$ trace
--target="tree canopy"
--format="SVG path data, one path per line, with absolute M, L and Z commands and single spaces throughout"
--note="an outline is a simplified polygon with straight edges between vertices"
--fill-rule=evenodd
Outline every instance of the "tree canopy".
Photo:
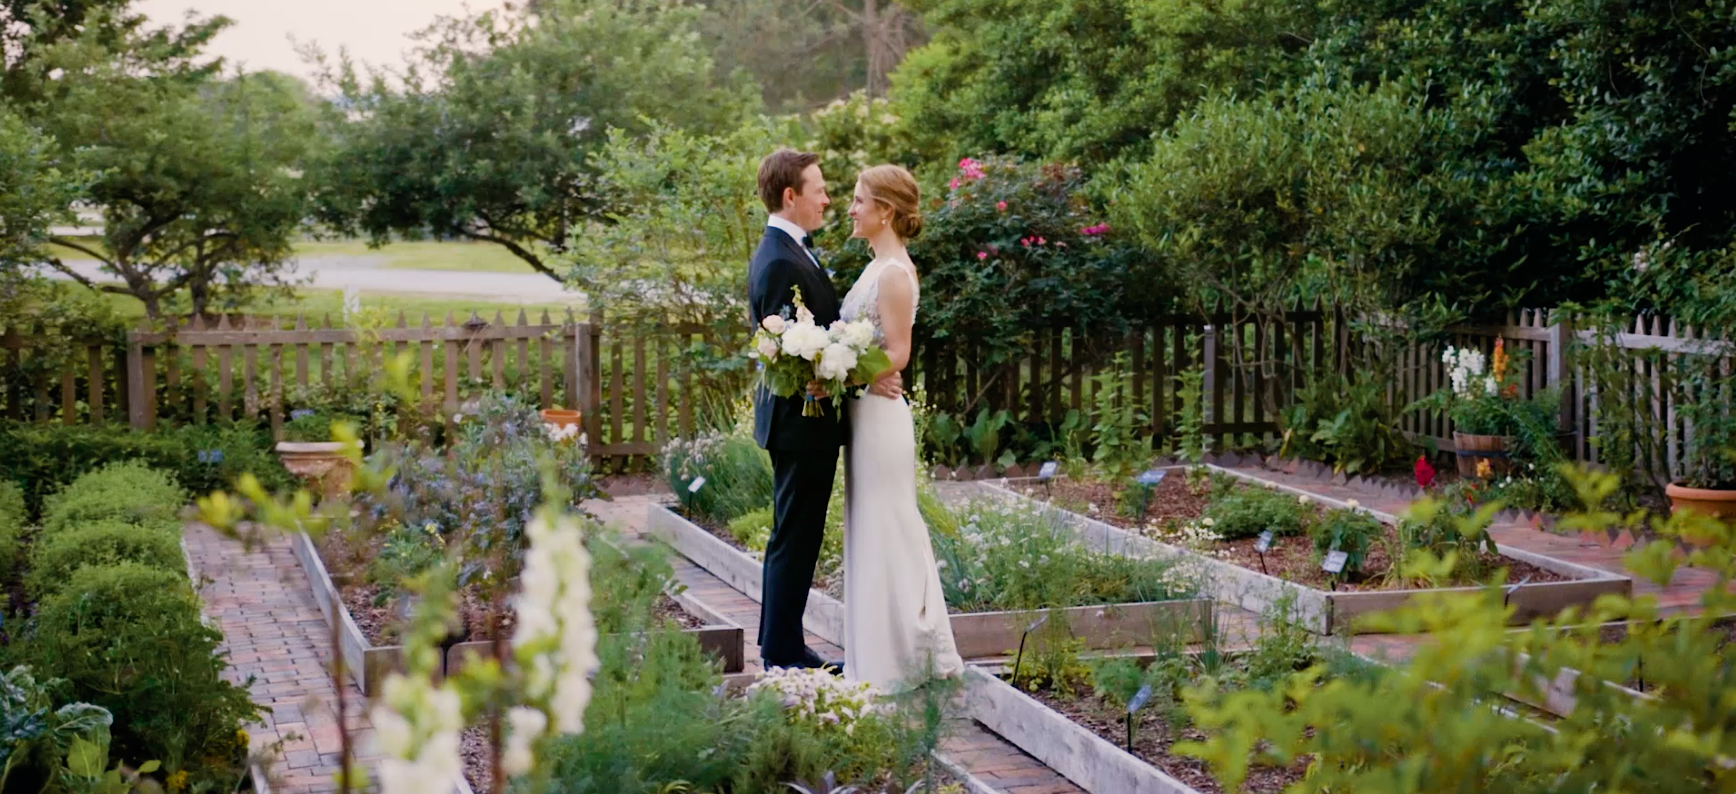
M 756 89 L 743 74 L 718 76 L 709 53 L 699 45 L 700 8 L 667 0 L 550 0 L 525 8 L 445 18 L 423 33 L 411 67 L 398 75 L 375 69 L 364 79 L 345 59 L 333 66 L 327 82 L 341 92 L 340 108 L 328 128 L 335 149 L 322 165 L 321 219 L 338 229 L 385 241 L 390 235 L 455 237 L 500 244 L 541 273 L 560 280 L 566 274 L 557 261 L 573 232 L 602 211 L 593 159 L 615 128 L 639 135 L 657 124 L 689 130 L 728 130 L 760 105 Z

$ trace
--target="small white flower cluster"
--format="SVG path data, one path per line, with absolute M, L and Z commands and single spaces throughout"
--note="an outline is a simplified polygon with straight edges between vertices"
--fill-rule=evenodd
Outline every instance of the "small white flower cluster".
M 545 423 L 545 428 L 551 441 L 555 443 L 561 443 L 576 438 L 582 447 L 587 443 L 581 427 L 575 424 L 571 425 L 564 425 L 552 423 Z
M 540 516 L 527 525 L 528 546 L 520 579 L 521 589 L 514 602 L 516 623 L 512 644 L 519 664 L 526 674 L 525 696 L 533 702 L 546 704 L 555 729 L 562 733 L 582 733 L 584 712 L 591 695 L 590 677 L 600 665 L 596 653 L 597 631 L 589 605 L 591 597 L 589 574 L 591 560 L 583 544 L 583 534 L 577 519 L 562 514 L 553 523 Z M 528 729 L 533 721 L 526 715 L 519 715 L 515 724 Z M 528 758 L 528 744 L 536 734 L 521 738 Z
M 849 682 L 823 669 L 803 668 L 773 668 L 763 673 L 747 690 L 750 696 L 759 691 L 769 691 L 777 695 L 786 712 L 795 718 L 823 727 L 835 728 L 852 736 L 860 719 L 889 712 L 890 708 L 879 703 L 879 692 L 868 682 Z
M 1454 394 L 1459 397 L 1471 397 L 1473 388 L 1481 388 L 1486 394 L 1493 395 L 1498 392 L 1498 384 L 1492 375 L 1487 374 L 1487 360 L 1482 352 L 1473 348 L 1457 348 L 1450 346 L 1442 354 L 1442 361 L 1449 369 L 1449 376 Z
M 1215 520 L 1209 517 L 1205 517 L 1175 525 L 1148 524 L 1148 534 L 1160 541 L 1183 546 L 1196 551 L 1215 553 L 1220 552 L 1215 547 L 1222 540 L 1222 536 L 1215 530 Z
M 666 471 L 683 480 L 690 480 L 695 476 L 703 474 L 707 458 L 721 448 L 728 436 L 723 432 L 711 430 L 699 434 L 689 440 L 675 439 L 666 444 L 662 451 Z
M 379 767 L 381 789 L 384 794 L 442 794 L 452 791 L 462 770 L 459 734 L 463 727 L 461 698 L 456 691 L 444 688 L 436 689 L 427 679 L 413 678 L 394 673 L 385 680 L 381 698 L 371 711 L 370 718 L 376 733 L 378 749 L 384 754 Z

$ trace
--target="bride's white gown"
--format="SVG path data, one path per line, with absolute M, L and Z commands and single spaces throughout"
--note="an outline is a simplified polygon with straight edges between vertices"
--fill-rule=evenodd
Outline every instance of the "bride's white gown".
M 844 531 L 845 674 L 887 691 L 897 691 L 922 682 L 927 676 L 948 677 L 961 673 L 964 666 L 955 645 L 929 533 L 918 508 L 916 485 L 917 456 L 912 415 L 908 402 L 865 393 L 850 404 L 851 439 L 846 451 L 846 501 Z M 877 259 L 867 267 L 843 300 L 842 315 L 845 320 L 870 319 L 880 338 L 879 283 L 885 268 L 895 268 L 911 279 L 913 302 L 919 303 L 917 280 L 903 262 Z

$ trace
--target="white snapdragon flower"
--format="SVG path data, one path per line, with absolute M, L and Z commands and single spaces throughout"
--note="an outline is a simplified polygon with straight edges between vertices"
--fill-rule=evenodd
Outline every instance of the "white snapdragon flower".
M 553 524 L 539 516 L 525 528 L 530 541 L 521 578 L 522 587 L 515 603 L 517 622 L 511 644 L 520 654 L 519 662 L 527 672 L 527 695 L 534 700 L 547 699 L 556 729 L 563 733 L 583 732 L 583 713 L 591 694 L 590 674 L 599 666 L 595 648 L 598 635 L 590 609 L 589 558 L 577 520 L 563 514 Z
M 843 380 L 857 364 L 857 355 L 853 350 L 841 343 L 832 343 L 823 350 L 816 368 L 816 372 L 821 378 L 829 380 Z
M 417 794 L 425 792 L 451 792 L 462 769 L 459 734 L 463 727 L 461 698 L 456 691 L 444 688 L 436 689 L 426 680 L 413 679 L 394 673 L 385 680 L 381 697 L 370 713 L 370 718 L 377 729 L 379 748 L 385 755 L 380 764 L 381 789 L 384 794 Z
M 506 746 L 502 755 L 502 768 L 509 776 L 518 776 L 529 773 L 535 760 L 531 750 L 532 743 L 546 730 L 548 719 L 542 711 L 532 708 L 518 706 L 510 709 L 506 716 L 508 729 Z
M 815 319 L 813 313 L 804 306 L 798 306 L 796 313 L 796 320 L 798 324 L 812 325 Z

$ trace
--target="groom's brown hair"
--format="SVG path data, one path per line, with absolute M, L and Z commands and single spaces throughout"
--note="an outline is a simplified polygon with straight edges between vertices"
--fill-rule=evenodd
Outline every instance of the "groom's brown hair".
M 819 156 L 814 153 L 797 151 L 789 148 L 781 148 L 762 159 L 758 173 L 758 192 L 769 213 L 777 213 L 784 209 L 784 189 L 791 188 L 800 196 L 804 188 L 803 173 L 807 168 L 819 161 Z

